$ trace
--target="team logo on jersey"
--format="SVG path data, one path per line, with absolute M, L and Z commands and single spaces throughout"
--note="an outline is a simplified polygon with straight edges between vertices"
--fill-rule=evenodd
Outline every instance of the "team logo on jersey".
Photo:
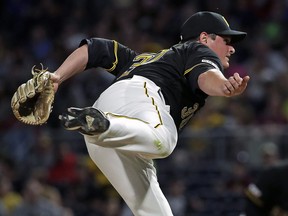
M 199 105 L 200 104 L 196 103 L 192 106 L 194 107 L 189 107 L 189 109 L 186 105 L 181 111 L 181 118 L 182 120 L 179 127 L 180 129 L 184 127 L 194 115 L 194 113 L 198 110 L 199 106 Z
M 202 59 L 202 61 L 201 62 L 210 64 L 211 65 L 217 69 L 220 70 L 218 66 L 217 67 L 217 63 L 216 65 L 215 63 L 211 61 L 206 59 Z

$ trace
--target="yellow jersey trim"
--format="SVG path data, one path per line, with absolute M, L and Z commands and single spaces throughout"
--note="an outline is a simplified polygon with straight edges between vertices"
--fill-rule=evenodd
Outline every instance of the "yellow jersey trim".
M 190 72 L 196 67 L 205 63 L 200 63 L 198 64 L 197 64 L 190 68 L 186 70 L 185 69 L 184 75 L 188 74 Z
M 111 68 L 107 69 L 105 69 L 109 72 L 113 71 L 116 67 L 118 63 L 118 54 L 117 56 L 118 49 L 118 43 L 114 40 L 113 39 L 114 47 L 114 51 L 115 61 L 111 64 L 113 64 Z

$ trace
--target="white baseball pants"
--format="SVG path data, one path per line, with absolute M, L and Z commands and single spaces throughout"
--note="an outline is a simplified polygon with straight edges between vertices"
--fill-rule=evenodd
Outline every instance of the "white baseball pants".
M 160 91 L 159 87 L 149 80 L 140 76 L 134 76 L 133 78 L 116 82 L 103 92 L 92 107 L 105 111 L 110 122 L 110 128 L 99 136 L 84 136 L 86 142 L 89 154 L 92 159 L 125 201 L 135 216 L 173 216 L 172 211 L 158 183 L 156 172 L 152 159 L 163 158 L 171 154 L 175 147 L 178 138 L 177 131 L 173 120 L 169 113 L 169 106 L 165 105 L 164 99 Z

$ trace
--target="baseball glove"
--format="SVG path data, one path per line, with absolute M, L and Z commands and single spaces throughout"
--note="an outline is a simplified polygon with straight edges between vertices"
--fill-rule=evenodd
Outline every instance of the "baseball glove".
M 52 105 L 54 101 L 54 94 L 53 83 L 50 78 L 50 73 L 48 72 L 48 68 L 44 69 L 41 63 L 42 69 L 37 69 L 33 65 L 31 72 L 33 76 L 31 79 L 19 86 L 17 90 L 14 94 L 11 101 L 11 107 L 14 114 L 17 119 L 21 122 L 31 125 L 41 125 L 47 121 L 52 110 Z

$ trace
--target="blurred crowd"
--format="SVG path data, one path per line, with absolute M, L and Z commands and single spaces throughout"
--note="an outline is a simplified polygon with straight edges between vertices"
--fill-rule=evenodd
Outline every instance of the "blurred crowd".
M 42 63 L 53 72 L 78 45 L 81 39 L 92 37 L 103 37 L 115 40 L 139 52 L 151 51 L 155 52 L 179 42 L 179 30 L 182 23 L 193 13 L 202 10 L 214 11 L 224 15 L 234 29 L 248 32 L 247 40 L 235 46 L 236 52 L 231 59 L 231 65 L 226 75 L 237 72 L 243 75 L 248 74 L 251 78 L 247 91 L 242 95 L 233 99 L 215 98 L 207 101 L 207 106 L 195 118 L 189 127 L 184 131 L 185 141 L 179 141 L 179 149 L 167 159 L 156 162 L 159 168 L 159 179 L 175 213 L 175 216 L 234 215 L 241 212 L 242 204 L 242 190 L 253 177 L 243 162 L 244 153 L 224 166 L 206 157 L 194 157 L 194 153 L 203 149 L 203 142 L 198 142 L 190 135 L 197 131 L 213 130 L 216 134 L 239 128 L 261 128 L 265 134 L 278 134 L 282 136 L 281 144 L 285 144 L 287 139 L 283 136 L 288 119 L 288 29 L 288 0 L 282 0 L 189 0 L 68 0 L 2 0 L 0 4 L 1 27 L 0 32 L 0 166 L 0 216 L 113 216 L 131 216 L 130 212 L 101 173 L 88 158 L 84 143 L 79 134 L 65 131 L 59 126 L 58 115 L 70 106 L 90 106 L 101 92 L 111 83 L 113 76 L 100 69 L 92 69 L 64 83 L 57 93 L 52 113 L 48 122 L 41 127 L 27 126 L 16 121 L 10 107 L 10 100 L 19 85 L 31 78 L 31 68 Z M 205 204 L 204 200 L 209 200 L 209 204 Z

